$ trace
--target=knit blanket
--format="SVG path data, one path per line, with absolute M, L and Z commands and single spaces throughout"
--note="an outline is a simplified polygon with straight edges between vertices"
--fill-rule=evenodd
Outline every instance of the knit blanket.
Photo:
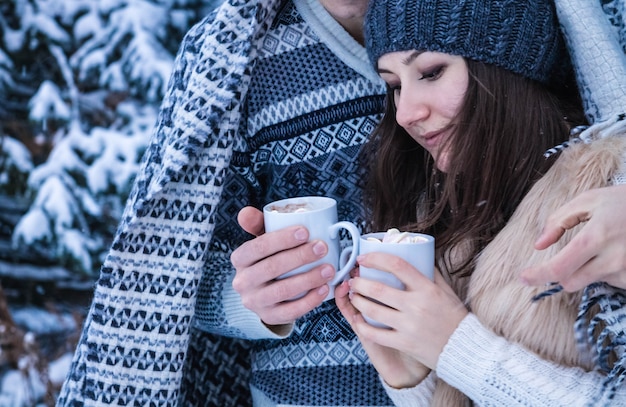
M 168 91 L 163 101 L 156 129 L 145 155 L 111 249 L 103 265 L 90 310 L 67 378 L 57 402 L 57 406 L 136 405 L 177 406 L 182 383 L 183 365 L 190 341 L 190 326 L 195 308 L 196 292 L 214 226 L 211 220 L 222 195 L 224 175 L 231 159 L 234 134 L 238 125 L 241 107 L 250 79 L 250 67 L 256 52 L 254 45 L 267 29 L 280 4 L 275 0 L 229 0 L 187 33 L 177 57 Z M 230 382 L 223 390 L 242 389 Z M 216 366 L 206 366 L 212 376 L 217 373 Z M 195 182 L 186 182 L 180 177 L 193 177 Z M 226 405 L 218 400 L 206 400 L 204 402 Z M 198 203 L 181 207 L 181 201 Z

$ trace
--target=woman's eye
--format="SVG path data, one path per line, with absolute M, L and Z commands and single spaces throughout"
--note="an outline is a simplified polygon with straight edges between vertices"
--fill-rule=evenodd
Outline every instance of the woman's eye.
M 421 78 L 419 79 L 422 80 L 435 80 L 439 78 L 443 72 L 444 70 L 444 66 L 438 66 L 433 69 L 427 71 L 427 72 L 423 73 Z

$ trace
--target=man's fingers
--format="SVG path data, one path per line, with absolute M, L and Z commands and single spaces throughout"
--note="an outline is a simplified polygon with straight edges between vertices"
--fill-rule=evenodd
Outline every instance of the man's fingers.
M 568 279 L 577 270 L 593 258 L 597 252 L 597 248 L 587 238 L 585 234 L 577 234 L 569 243 L 550 259 L 545 262 L 522 271 L 520 277 L 525 284 L 532 285 L 540 285 L 552 282 L 562 282 Z
M 314 287 L 307 292 L 303 293 L 289 294 L 289 290 L 282 292 L 291 298 L 268 307 L 261 317 L 264 323 L 271 325 L 281 325 L 291 323 L 303 315 L 311 311 L 320 305 L 326 297 L 330 289 L 326 283 L 320 286 Z
M 599 253 L 582 266 L 566 280 L 562 281 L 563 288 L 567 291 L 576 291 L 594 282 L 602 281 L 616 287 L 626 287 L 626 254 L 621 246 L 612 246 Z
M 541 234 L 536 241 L 534 245 L 535 249 L 539 250 L 543 250 L 549 247 L 558 241 L 563 235 L 567 229 L 559 226 L 554 226 L 546 224 Z
M 238 214 L 238 222 L 241 227 L 247 232 L 255 236 L 258 236 L 264 233 L 264 222 L 263 213 L 257 209 L 251 206 L 247 206 L 240 210 Z
M 328 264 L 323 264 L 303 273 L 293 275 L 285 278 L 279 278 L 269 283 L 266 289 L 268 297 L 274 299 L 274 302 L 293 302 L 293 300 L 299 299 L 306 293 L 317 290 L 319 295 L 325 297 L 329 291 L 328 283 L 336 275 L 333 266 Z M 317 299 L 309 299 L 309 301 L 317 302 Z
M 231 254 L 231 261 L 236 269 L 248 267 L 268 257 L 289 249 L 297 247 L 307 242 L 309 236 L 308 231 L 305 227 L 299 226 L 291 226 L 286 228 L 272 232 L 266 233 L 251 240 L 244 243 Z M 316 256 L 322 255 L 326 253 L 325 245 L 320 246 L 318 241 L 310 249 L 314 255 L 311 259 L 309 255 L 299 252 L 300 257 L 305 257 L 301 260 L 309 260 L 302 263 L 298 264 L 299 258 L 292 259 L 288 268 L 281 267 L 284 270 L 290 270 L 302 264 L 309 263 L 317 258 Z M 275 262 L 280 262 L 285 259 L 281 258 L 273 260 Z
M 536 241 L 535 249 L 543 250 L 562 238 L 563 232 L 585 221 L 585 223 L 568 244 L 549 260 L 523 271 L 520 276 L 522 282 L 531 285 L 540 285 L 550 282 L 559 282 L 566 291 L 575 291 L 595 281 L 603 281 L 618 287 L 626 287 L 626 254 L 624 247 L 626 224 L 622 216 L 624 199 L 626 195 L 626 185 L 621 185 L 585 191 L 553 213 L 546 222 L 543 233 Z
M 559 208 L 548 218 L 541 234 L 535 243 L 535 248 L 539 250 L 545 249 L 558 241 L 566 231 L 581 223 L 588 221 L 591 215 L 588 208 L 591 208 L 589 200 L 593 198 L 590 195 L 583 193 Z
M 306 272 L 281 279 L 268 280 L 261 284 L 255 283 L 248 287 L 249 281 L 236 275 L 232 285 L 237 292 L 247 291 L 247 295 L 241 296 L 243 306 L 253 311 L 268 325 L 278 325 L 290 323 L 301 316 L 309 312 L 322 303 L 327 296 L 330 289 L 328 283 L 335 275 L 333 266 L 326 264 L 322 264 Z M 255 278 L 262 273 L 259 269 L 249 270 L 250 277 Z

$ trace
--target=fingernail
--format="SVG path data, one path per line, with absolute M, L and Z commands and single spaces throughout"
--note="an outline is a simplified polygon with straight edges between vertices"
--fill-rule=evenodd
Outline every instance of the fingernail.
M 324 266 L 321 271 L 321 275 L 327 280 L 331 279 L 334 275 L 334 271 L 332 267 L 328 266 Z
M 325 244 L 321 241 L 318 241 L 313 247 L 313 251 L 316 255 L 321 256 L 325 254 L 326 254 L 326 248 Z
M 308 236 L 307 235 L 307 231 L 303 228 L 297 228 L 294 234 L 295 239 L 299 241 L 306 241 Z
M 324 285 L 318 289 L 318 294 L 321 296 L 325 296 L 327 295 L 329 291 L 329 287 L 326 285 Z

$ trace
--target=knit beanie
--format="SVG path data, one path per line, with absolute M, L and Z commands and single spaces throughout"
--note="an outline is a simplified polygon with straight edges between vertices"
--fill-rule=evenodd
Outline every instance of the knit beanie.
M 568 75 L 569 61 L 552 1 L 544 0 L 370 0 L 369 10 L 366 16 L 365 27 L 366 46 L 371 63 L 376 67 L 379 57 L 389 52 L 413 50 L 442 52 L 496 65 L 540 82 L 554 85 Z

